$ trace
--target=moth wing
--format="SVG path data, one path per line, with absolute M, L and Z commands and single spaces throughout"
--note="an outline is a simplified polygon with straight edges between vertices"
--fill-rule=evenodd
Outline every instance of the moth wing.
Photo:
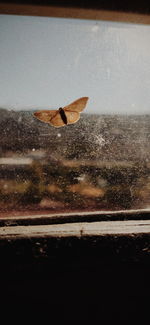
M 42 111 L 38 111 L 34 113 L 34 116 L 41 121 L 47 123 L 51 123 L 51 119 L 55 117 L 56 116 L 58 111 L 56 110 L 40 110 Z
M 57 114 L 51 118 L 50 123 L 52 125 L 55 127 L 60 127 L 65 126 L 65 123 L 64 123 L 60 114 L 58 110 L 57 113 Z
M 79 119 L 80 117 L 80 113 L 75 111 L 65 111 L 65 114 L 67 118 L 67 124 L 72 124 L 76 123 Z
M 89 98 L 90 97 L 84 97 L 80 98 L 73 102 L 67 106 L 66 106 L 63 108 L 66 114 L 67 111 L 75 112 L 79 112 L 83 111 L 83 110 L 85 107 Z

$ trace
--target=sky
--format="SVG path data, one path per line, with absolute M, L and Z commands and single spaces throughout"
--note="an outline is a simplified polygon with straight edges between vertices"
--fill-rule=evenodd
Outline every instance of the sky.
M 150 110 L 150 26 L 146 25 L 90 20 L 56 18 L 34 17 L 10 15 L 0 15 L 0 107 L 15 110 L 24 110 L 53 109 L 62 107 L 81 97 L 86 96 L 90 97 L 85 113 L 113 114 L 149 114 Z

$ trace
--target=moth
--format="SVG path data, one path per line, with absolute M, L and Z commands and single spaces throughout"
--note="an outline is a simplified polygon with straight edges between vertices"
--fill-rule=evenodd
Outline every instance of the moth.
M 47 123 L 51 124 L 53 126 L 58 128 L 69 124 L 73 124 L 77 122 L 79 120 L 80 116 L 80 112 L 82 112 L 86 105 L 89 98 L 87 97 L 82 97 L 73 102 L 67 106 L 63 107 L 64 108 L 61 107 L 57 110 L 41 110 L 34 113 L 34 116 L 41 121 Z

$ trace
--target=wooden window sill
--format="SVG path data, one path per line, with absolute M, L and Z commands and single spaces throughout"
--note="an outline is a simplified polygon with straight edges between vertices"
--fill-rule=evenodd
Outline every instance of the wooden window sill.
M 60 224 L 60 215 L 47 216 L 44 220 L 43 216 L 27 217 L 22 217 L 22 224 L 16 225 L 18 218 L 14 218 L 14 223 L 9 220 L 1 220 L 0 234 L 1 284 L 1 306 L 20 311 L 22 307 L 26 306 L 26 312 L 30 311 L 30 316 L 42 314 L 50 317 L 50 320 L 72 321 L 72 317 L 78 324 L 82 321 L 87 322 L 90 316 L 93 321 L 103 321 L 122 320 L 122 314 L 127 323 L 133 317 L 134 321 L 141 319 L 143 323 L 147 318 L 149 295 L 150 245 L 150 222 L 148 213 L 139 213 L 126 213 L 127 220 L 120 220 L 125 218 L 125 214 L 118 214 L 119 220 L 109 221 L 109 218 L 117 218 L 117 213 L 109 213 L 106 220 L 106 215 L 98 213 L 89 215 L 81 215 L 82 222 L 71 222 L 75 216 L 62 215 L 64 223 Z M 104 217 L 105 221 L 98 221 L 86 222 L 90 219 L 95 219 Z M 132 214 L 135 220 L 131 219 Z M 65 223 L 65 218 L 69 222 Z M 39 223 L 43 220 L 43 224 Z

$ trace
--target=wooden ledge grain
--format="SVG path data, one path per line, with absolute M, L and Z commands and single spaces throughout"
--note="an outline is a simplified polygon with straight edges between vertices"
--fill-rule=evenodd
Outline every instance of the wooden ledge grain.
M 0 239 L 5 239 L 9 240 L 21 238 L 36 238 L 40 237 L 41 238 L 54 237 L 59 238 L 68 237 L 72 237 L 105 236 L 119 236 L 123 235 L 129 236 L 143 234 L 150 234 L 150 220 L 128 220 L 124 221 L 108 221 L 110 222 L 105 221 L 89 223 L 81 223 L 83 222 L 78 223 L 53 225 L 44 225 L 22 226 L 18 226 L 0 227 Z

